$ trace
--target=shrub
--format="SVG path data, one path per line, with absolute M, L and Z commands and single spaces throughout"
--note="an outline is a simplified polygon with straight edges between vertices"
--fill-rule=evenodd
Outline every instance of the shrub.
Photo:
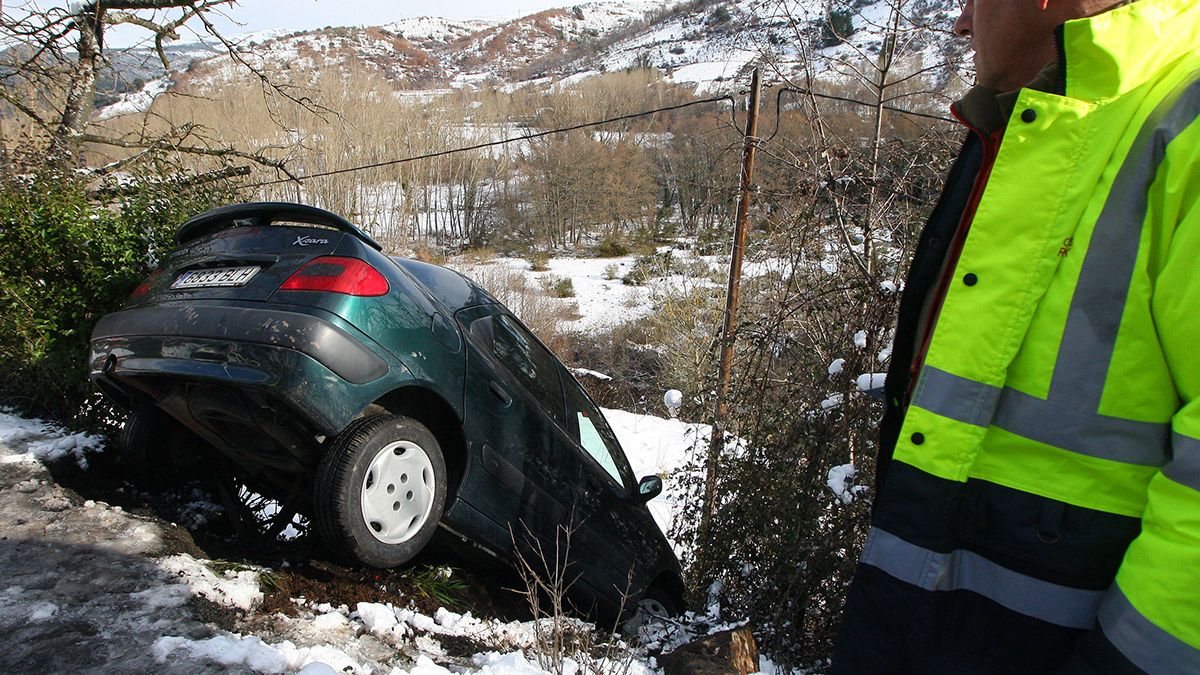
M 636 259 L 632 268 L 623 278 L 623 283 L 627 285 L 643 285 L 653 278 L 667 276 L 681 271 L 681 267 L 679 262 L 669 250 L 664 252 L 641 256 Z
M 526 256 L 530 263 L 530 267 L 531 271 L 545 271 L 549 270 L 550 253 L 546 251 L 532 251 Z
M 96 203 L 73 176 L 47 172 L 27 176 L 0 178 L 0 381 L 8 398 L 35 413 L 101 431 L 112 418 L 111 411 L 99 398 L 87 378 L 88 341 L 95 322 L 102 316 L 120 308 L 132 290 L 154 267 L 158 257 L 169 249 L 175 226 L 187 217 L 218 203 L 228 191 L 208 185 L 202 190 L 185 190 L 162 185 L 142 187 L 109 203 Z
M 610 263 L 604 267 L 604 278 L 607 280 L 616 280 L 618 277 L 619 266 L 615 263 Z
M 819 46 L 823 48 L 833 47 L 846 41 L 855 31 L 853 20 L 853 15 L 850 10 L 841 9 L 832 11 L 828 14 L 826 21 L 821 24 L 821 34 Z
M 434 264 L 444 264 L 446 258 L 442 249 L 431 246 L 425 242 L 421 242 L 415 249 L 413 253 L 413 258 L 419 261 Z
M 628 255 L 630 251 L 629 247 L 621 240 L 615 237 L 606 237 L 597 244 L 594 249 L 594 255 L 598 257 L 605 258 L 620 257 Z
M 550 295 L 557 298 L 570 298 L 576 295 L 572 280 L 570 278 L 551 275 L 540 280 L 543 286 Z

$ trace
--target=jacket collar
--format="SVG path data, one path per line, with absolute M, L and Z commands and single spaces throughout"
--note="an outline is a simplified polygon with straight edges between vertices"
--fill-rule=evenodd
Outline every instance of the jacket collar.
M 1060 52 L 1064 68 L 1066 96 L 1085 101 L 1098 102 L 1125 94 L 1152 79 L 1166 66 L 1193 51 L 1200 42 L 1200 8 L 1194 0 L 1139 0 L 1087 18 L 1066 22 L 1060 34 Z
M 1192 0 L 1140 0 L 1124 3 L 1098 15 L 1068 22 L 1057 31 L 1059 57 L 1025 87 L 1087 101 L 1096 102 L 1122 95 L 1151 79 L 1166 65 L 1187 54 L 1200 44 L 1200 10 Z M 952 106 L 953 113 L 962 121 L 986 137 L 1004 128 L 1021 90 L 1002 92 L 977 85 Z
M 1021 90 L 1002 92 L 977 84 L 952 106 L 952 113 L 962 122 L 985 138 L 989 137 L 1003 130 L 1014 109 Z M 1034 80 L 1027 84 L 1025 88 L 1061 95 L 1063 91 L 1060 62 L 1055 61 L 1045 67 Z

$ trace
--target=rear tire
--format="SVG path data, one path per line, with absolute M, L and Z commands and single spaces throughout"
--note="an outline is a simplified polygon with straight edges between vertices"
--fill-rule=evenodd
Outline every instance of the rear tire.
M 172 456 L 172 445 L 180 440 L 183 430 L 180 424 L 168 415 L 155 407 L 147 405 L 133 410 L 128 416 L 117 445 L 117 459 L 126 480 L 140 487 L 159 489 L 170 487 L 180 482 L 179 470 Z
M 437 440 L 425 426 L 413 419 L 394 415 L 374 415 L 354 421 L 337 437 L 322 459 L 315 476 L 313 512 L 316 531 L 334 554 L 358 563 L 384 568 L 397 566 L 409 561 L 423 549 L 435 533 L 446 501 L 447 475 L 445 463 Z

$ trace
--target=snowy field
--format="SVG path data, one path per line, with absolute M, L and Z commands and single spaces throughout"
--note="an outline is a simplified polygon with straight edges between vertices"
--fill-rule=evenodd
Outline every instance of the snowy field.
M 570 279 L 575 296 L 555 300 L 578 315 L 577 319 L 566 321 L 560 326 L 562 331 L 596 334 L 613 328 L 618 325 L 653 313 L 665 293 L 694 286 L 723 287 L 724 283 L 717 283 L 707 278 L 673 273 L 649 278 L 641 285 L 626 284 L 623 280 L 634 267 L 636 256 L 602 258 L 572 257 L 558 257 L 548 260 L 546 270 L 532 271 L 530 261 L 522 258 L 499 258 L 478 262 L 462 258 L 449 260 L 447 265 L 476 280 L 487 277 L 489 268 L 501 267 L 524 276 L 535 289 L 558 279 Z M 689 251 L 663 246 L 658 248 L 658 254 L 669 253 L 680 266 L 708 266 L 720 271 L 729 265 L 718 256 L 696 256 Z M 763 273 L 748 265 L 746 275 Z
M 54 483 L 45 462 L 73 462 L 86 471 L 88 457 L 104 451 L 102 438 L 67 433 L 51 424 L 0 410 L 0 622 L 0 671 L 75 672 L 79 671 L 193 673 L 240 672 L 328 674 L 448 675 L 455 672 L 500 675 L 601 672 L 647 675 L 660 671 L 642 648 L 632 650 L 633 659 L 610 662 L 580 654 L 551 663 L 539 649 L 538 627 L 532 622 L 508 622 L 441 609 L 426 615 L 402 604 L 364 603 L 336 607 L 296 598 L 297 616 L 259 615 L 260 577 L 270 570 L 249 565 L 218 565 L 173 551 L 166 545 L 177 525 L 123 511 L 121 507 L 84 499 Z M 639 475 L 656 473 L 670 479 L 687 460 L 695 439 L 707 436 L 707 427 L 615 410 L 604 410 Z M 243 613 L 242 625 L 262 627 L 241 633 L 226 632 L 199 618 L 190 601 L 196 598 Z M 642 636 L 646 644 L 673 647 L 695 636 L 680 628 L 652 624 Z M 670 488 L 651 504 L 657 521 L 665 528 L 676 515 L 677 502 Z M 442 643 L 462 639 L 488 646 L 468 658 L 449 656 Z M 762 659 L 763 673 L 776 673 L 768 658 Z M 710 631 L 726 627 L 710 621 Z

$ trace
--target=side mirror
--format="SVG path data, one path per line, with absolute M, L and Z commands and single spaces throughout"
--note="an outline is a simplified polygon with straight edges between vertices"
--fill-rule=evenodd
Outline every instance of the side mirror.
M 639 502 L 646 503 L 662 493 L 663 487 L 662 479 L 656 475 L 651 475 L 642 478 L 639 483 L 637 493 L 637 498 Z

